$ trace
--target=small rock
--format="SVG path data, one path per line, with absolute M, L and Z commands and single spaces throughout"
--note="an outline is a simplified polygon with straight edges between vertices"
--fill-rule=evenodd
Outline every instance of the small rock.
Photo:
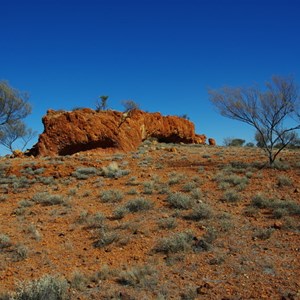
M 174 147 L 170 148 L 167 150 L 170 152 L 177 153 L 177 149 Z
M 23 158 L 24 157 L 24 153 L 22 151 L 18 150 L 14 150 L 12 156 L 14 158 Z
M 273 228 L 276 229 L 281 229 L 283 225 L 282 222 L 278 221 L 274 222 Z
M 202 295 L 207 294 L 208 291 L 206 290 L 213 288 L 213 285 L 211 283 L 205 282 L 205 283 L 196 289 L 197 293 L 197 294 Z
M 210 146 L 216 146 L 216 142 L 213 138 L 209 138 L 208 141 Z

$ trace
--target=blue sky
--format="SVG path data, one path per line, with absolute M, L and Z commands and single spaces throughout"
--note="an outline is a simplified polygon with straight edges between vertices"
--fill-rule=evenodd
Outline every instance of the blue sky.
M 256 83 L 263 84 L 274 75 L 293 75 L 300 84 L 300 1 L 296 0 L 119 0 L 70 0 L 0 0 L 1 15 L 0 22 L 0 80 L 8 80 L 13 87 L 29 92 L 33 111 L 26 120 L 27 124 L 39 133 L 43 131 L 41 119 L 48 109 L 61 109 L 70 110 L 76 107 L 95 107 L 95 103 L 99 95 L 109 95 L 108 106 L 113 109 L 122 110 L 121 101 L 131 99 L 137 102 L 142 109 L 151 112 L 159 111 L 164 115 L 176 115 L 187 114 L 196 126 L 196 131 L 216 139 L 218 144 L 222 144 L 224 137 L 240 137 L 252 142 L 254 133 L 251 127 L 222 117 L 215 111 L 208 99 L 207 88 L 218 88 L 224 85 L 237 86 L 248 86 Z

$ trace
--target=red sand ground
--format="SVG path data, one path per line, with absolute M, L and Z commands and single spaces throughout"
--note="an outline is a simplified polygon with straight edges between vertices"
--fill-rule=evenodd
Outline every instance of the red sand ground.
M 137 151 L 128 153 L 113 153 L 97 151 L 82 152 L 71 156 L 61 157 L 0 159 L 1 178 L 0 215 L 0 293 L 3 298 L 16 290 L 20 283 L 40 278 L 47 274 L 67 279 L 71 299 L 300 299 L 300 208 L 300 152 L 290 150 L 283 153 L 277 169 L 261 168 L 267 160 L 261 149 L 157 144 L 146 142 Z M 142 210 L 142 204 L 138 204 L 137 212 L 124 210 L 127 202 L 140 198 L 153 205 L 147 210 Z M 120 178 L 110 178 L 103 168 L 115 162 L 119 170 Z M 106 202 L 99 194 L 109 190 L 117 190 L 123 199 L 112 198 Z M 62 203 L 37 203 L 52 195 L 59 195 Z M 178 194 L 184 208 L 179 203 L 171 205 L 168 196 Z M 116 218 L 115 209 L 123 210 L 124 216 Z M 191 213 L 199 206 L 198 218 L 192 218 Z M 265 201 L 253 203 L 253 198 L 258 195 Z M 176 235 L 180 237 L 192 237 L 187 239 L 169 240 Z M 169 238 L 166 243 L 162 246 L 162 238 Z M 88 172 L 85 179 L 77 178 Z

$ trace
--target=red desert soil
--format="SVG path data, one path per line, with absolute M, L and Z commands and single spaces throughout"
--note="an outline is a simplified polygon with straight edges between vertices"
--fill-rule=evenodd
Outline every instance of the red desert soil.
M 71 299 L 299 299 L 300 293 L 300 152 L 289 150 L 283 152 L 276 168 L 262 167 L 267 160 L 261 149 L 191 145 L 163 144 L 146 141 L 134 152 L 86 151 L 69 156 L 34 158 L 1 158 L 0 163 L 1 180 L 0 213 L 0 294 L 11 296 L 20 284 L 49 275 L 67 279 Z

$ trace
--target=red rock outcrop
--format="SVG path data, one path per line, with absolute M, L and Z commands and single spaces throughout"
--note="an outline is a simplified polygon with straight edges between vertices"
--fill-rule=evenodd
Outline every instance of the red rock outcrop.
M 136 149 L 142 141 L 150 137 L 157 138 L 159 142 L 186 143 L 192 143 L 205 144 L 206 138 L 204 135 L 196 135 L 194 129 L 194 124 L 188 120 L 175 116 L 163 116 L 159 113 L 147 113 L 140 110 L 134 110 L 126 114 L 121 112 L 111 110 L 98 112 L 91 109 L 81 109 L 69 112 L 49 110 L 46 116 L 43 117 L 44 131 L 39 137 L 38 143 L 31 149 L 30 154 L 43 156 L 60 155 L 70 155 L 80 151 L 84 151 L 99 148 L 112 148 L 125 151 L 131 151 Z
M 209 138 L 208 141 L 210 146 L 216 146 L 216 142 L 213 138 Z
M 195 144 L 205 144 L 206 142 L 206 136 L 204 134 L 200 135 L 199 134 L 195 134 L 195 138 L 194 141 L 195 139 Z

